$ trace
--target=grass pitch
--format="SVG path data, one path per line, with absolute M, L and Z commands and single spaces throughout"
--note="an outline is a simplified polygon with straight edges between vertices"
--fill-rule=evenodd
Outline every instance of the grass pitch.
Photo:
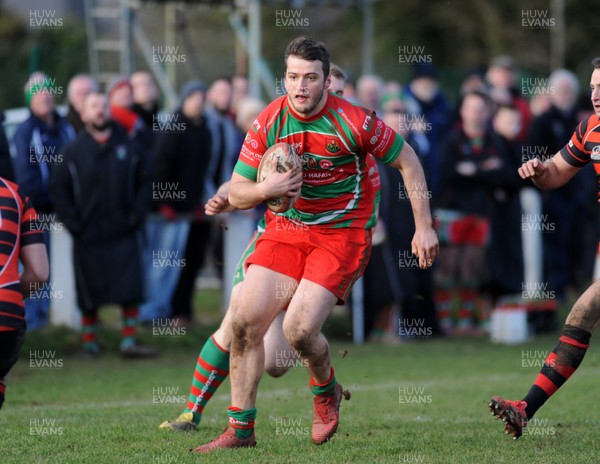
M 78 354 L 78 335 L 63 329 L 53 329 L 29 334 L 19 362 L 10 375 L 5 406 L 0 412 L 0 463 L 198 463 L 395 463 L 598 463 L 599 413 L 594 400 L 600 378 L 600 349 L 593 342 L 580 369 L 570 381 L 541 409 L 524 436 L 515 442 L 503 433 L 501 423 L 487 411 L 487 400 L 495 393 L 512 399 L 524 396 L 533 381 L 546 354 L 555 346 L 557 335 L 540 336 L 526 344 L 511 347 L 496 345 L 482 339 L 424 340 L 394 346 L 374 345 L 356 346 L 342 338 L 332 342 L 331 350 L 337 378 L 352 394 L 352 400 L 342 402 L 340 430 L 331 442 L 318 447 L 311 443 L 312 401 L 304 368 L 294 368 L 280 380 L 264 377 L 260 384 L 256 429 L 257 447 L 198 456 L 187 451 L 214 438 L 226 425 L 226 409 L 229 404 L 229 381 L 222 386 L 207 407 L 197 432 L 177 433 L 157 429 L 161 421 L 174 418 L 182 411 L 199 348 L 215 326 L 193 329 L 180 336 L 153 336 L 150 327 L 142 330 L 143 341 L 161 346 L 164 355 L 155 361 L 124 361 L 117 356 L 118 332 L 107 329 L 100 338 L 108 351 L 98 360 L 86 360 Z M 41 357 L 49 362 L 31 362 Z M 332 324 L 348 324 L 344 319 Z

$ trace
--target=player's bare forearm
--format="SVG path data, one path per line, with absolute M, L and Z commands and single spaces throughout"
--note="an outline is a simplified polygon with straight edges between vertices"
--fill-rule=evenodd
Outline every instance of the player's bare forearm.
M 303 173 L 299 167 L 295 167 L 284 173 L 277 172 L 277 168 L 276 163 L 273 163 L 271 169 L 265 179 L 261 182 L 257 183 L 234 172 L 231 179 L 229 190 L 229 203 L 235 208 L 244 210 L 253 208 L 262 202 L 270 198 L 285 196 L 297 196 L 300 192 Z
M 415 224 L 415 233 L 411 244 L 412 252 L 419 258 L 419 267 L 424 268 L 431 266 L 439 251 L 439 245 L 436 233 L 433 228 L 433 222 L 431 214 L 429 201 L 431 196 L 429 192 L 421 164 L 415 152 L 409 145 L 405 143 L 402 152 L 392 165 L 398 168 L 403 178 L 406 190 L 411 203 Z
M 21 291 L 24 298 L 28 298 L 30 294 L 40 287 L 43 283 L 47 281 L 49 274 L 49 265 L 46 247 L 44 244 L 31 244 L 21 248 L 19 257 L 23 265 L 23 270 L 20 275 L 20 281 Z
M 229 186 L 228 199 L 230 205 L 237 209 L 244 210 L 253 208 L 268 198 L 259 184 L 244 177 L 234 172 Z
M 227 181 L 220 186 L 217 191 L 215 195 L 209 199 L 205 205 L 205 214 L 208 216 L 213 216 L 222 213 L 234 211 L 235 209 L 229 202 L 228 197 L 230 182 L 231 181 Z
M 392 166 L 398 168 L 402 176 L 407 195 L 410 200 L 416 228 L 427 228 L 432 227 L 432 219 L 429 201 L 431 196 L 427 186 L 423 169 L 421 164 L 416 154 L 410 145 L 405 143 L 402 151 Z
M 550 190 L 558 188 L 564 185 L 577 173 L 580 168 L 572 166 L 565 161 L 560 153 L 556 153 L 551 159 L 544 162 L 536 158 L 523 163 L 518 170 L 520 177 L 524 179 L 531 179 L 535 186 L 543 190 Z

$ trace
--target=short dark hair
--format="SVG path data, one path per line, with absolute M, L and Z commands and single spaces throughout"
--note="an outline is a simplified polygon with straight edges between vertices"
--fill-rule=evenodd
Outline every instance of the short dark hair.
M 289 56 L 295 56 L 304 60 L 311 61 L 321 61 L 325 79 L 329 76 L 330 70 L 330 56 L 326 47 L 323 43 L 306 36 L 301 36 L 292 40 L 288 45 L 286 49 L 284 58 L 285 62 L 285 70 L 287 73 L 287 60 Z
M 346 75 L 341 68 L 337 65 L 333 63 L 330 63 L 330 72 L 331 76 L 335 77 L 335 78 L 343 80 L 345 84 L 347 82 L 347 78 Z
M 595 57 L 597 58 L 592 59 L 591 63 L 595 70 L 596 69 L 600 69 L 600 57 Z
M 461 99 L 460 103 L 461 107 L 465 99 L 469 96 L 475 96 L 483 100 L 486 105 L 490 108 L 493 109 L 493 101 L 488 93 L 484 92 L 480 90 L 471 90 L 465 93 L 464 93 Z

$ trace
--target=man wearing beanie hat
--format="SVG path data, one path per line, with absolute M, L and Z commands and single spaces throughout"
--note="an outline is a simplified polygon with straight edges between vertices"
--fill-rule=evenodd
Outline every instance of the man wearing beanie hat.
M 119 77 L 112 80 L 107 87 L 107 91 L 112 119 L 123 127 L 129 135 L 134 136 L 136 132 L 140 130 L 143 124 L 140 118 L 131 108 L 133 104 L 132 87 L 128 77 Z
M 62 148 L 70 140 L 74 138 L 75 134 L 69 122 L 55 111 L 54 95 L 62 95 L 62 86 L 57 86 L 55 80 L 40 72 L 35 72 L 29 79 L 25 87 L 25 100 L 30 109 L 30 116 L 18 127 L 13 139 L 16 154 L 13 163 L 17 183 L 29 197 L 35 210 L 40 214 L 42 220 L 48 221 L 52 220 L 53 207 L 50 189 L 50 180 L 53 168 L 62 161 Z M 25 300 L 25 315 L 29 331 L 42 327 L 47 323 L 50 300 L 46 298 Z M 49 245 L 49 230 L 45 226 L 44 231 L 46 245 Z
M 147 305 L 142 308 L 141 320 L 149 320 L 159 317 L 170 317 L 173 308 L 171 300 L 181 274 L 191 268 L 191 273 L 195 273 L 202 263 L 210 229 L 205 222 L 200 222 L 203 201 L 204 183 L 210 162 L 213 136 L 205 112 L 206 87 L 203 82 L 195 80 L 186 83 L 181 90 L 181 101 L 178 109 L 172 115 L 160 115 L 153 125 L 153 132 L 158 133 L 155 152 L 156 170 L 152 198 L 164 220 L 155 224 L 148 238 L 150 253 L 160 250 L 171 250 L 185 266 L 149 266 L 148 285 L 150 291 Z M 190 250 L 185 249 L 190 228 L 197 239 Z M 185 324 L 191 317 L 191 313 L 186 312 L 178 319 L 177 324 Z

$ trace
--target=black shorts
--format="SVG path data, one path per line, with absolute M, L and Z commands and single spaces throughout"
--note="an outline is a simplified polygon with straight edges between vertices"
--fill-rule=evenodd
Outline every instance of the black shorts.
M 25 334 L 25 328 L 9 331 L 0 331 L 0 380 L 4 381 L 6 376 L 17 360 L 24 342 Z M 0 408 L 4 400 L 4 395 L 0 393 Z

